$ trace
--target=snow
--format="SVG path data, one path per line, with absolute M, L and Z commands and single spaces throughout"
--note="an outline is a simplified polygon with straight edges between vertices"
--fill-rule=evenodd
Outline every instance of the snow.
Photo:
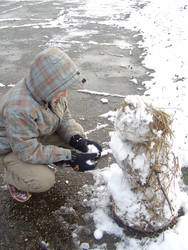
M 155 71 L 149 75 L 153 78 L 142 83 L 146 90 L 144 94 L 144 98 L 149 99 L 145 96 L 150 96 L 150 100 L 154 106 L 160 107 L 173 116 L 174 150 L 178 156 L 182 167 L 188 165 L 188 100 L 187 96 L 188 90 L 188 54 L 186 50 L 188 42 L 188 31 L 187 27 L 188 19 L 188 5 L 187 0 L 144 0 L 140 1 L 134 0 L 94 0 L 85 0 L 80 3 L 84 4 L 86 21 L 96 17 L 101 17 L 101 20 L 97 20 L 98 24 L 110 25 L 138 32 L 144 38 L 137 45 L 145 50 L 141 57 L 144 66 Z M 179 203 L 184 209 L 185 215 L 179 218 L 177 225 L 166 231 L 158 237 L 153 239 L 145 239 L 139 240 L 125 236 L 122 230 L 110 216 L 109 206 L 111 201 L 111 195 L 120 209 L 119 212 L 123 211 L 125 207 L 129 209 L 128 218 L 133 218 L 138 209 L 135 201 L 137 199 L 131 191 L 130 186 L 123 178 L 122 162 L 126 155 L 133 155 L 131 144 L 122 141 L 117 132 L 111 132 L 111 138 L 110 145 L 117 162 L 101 170 L 97 170 L 93 171 L 95 182 L 93 189 L 93 195 L 90 201 L 85 200 L 82 202 L 88 203 L 92 210 L 92 216 L 95 223 L 95 230 L 93 234 L 96 240 L 102 239 L 104 234 L 115 235 L 121 239 L 116 244 L 116 250 L 156 250 L 160 249 L 165 250 L 184 250 L 188 249 L 186 240 L 188 228 L 188 197 L 186 193 L 179 190 L 177 198 Z M 60 12 L 58 18 L 54 20 L 43 19 L 41 23 L 14 25 L 1 26 L 0 29 L 30 27 L 37 28 L 41 27 L 46 28 L 52 28 L 59 27 L 69 29 L 69 34 L 62 37 L 60 35 L 50 40 L 48 44 L 52 44 L 64 41 L 64 46 L 71 46 L 71 39 L 77 36 L 96 34 L 97 30 L 85 31 L 79 31 L 76 27 L 80 25 L 77 9 L 71 11 L 65 15 Z M 133 125 L 136 132 L 132 134 L 131 139 L 137 141 L 143 133 L 147 134 L 147 128 L 140 131 L 140 127 L 144 128 L 151 120 L 151 116 L 142 110 L 141 100 L 133 104 L 140 108 L 132 120 L 130 114 L 132 113 L 131 109 L 127 112 L 126 116 L 119 114 L 121 120 L 115 125 L 121 134 L 124 118 L 127 122 L 127 126 Z M 139 155 L 134 160 L 133 168 L 142 170 L 143 183 L 148 173 L 144 155 Z M 132 45 L 125 41 L 122 36 L 122 40 L 115 40 L 107 45 L 113 45 L 121 49 L 129 50 L 129 54 L 132 55 Z M 79 90 L 79 92 L 103 96 L 108 96 L 125 97 L 117 94 L 87 90 Z M 100 117 L 114 122 L 118 114 L 116 111 L 110 111 Z M 106 128 L 109 124 L 97 124 L 96 128 L 85 133 L 87 135 L 97 130 Z M 89 245 L 86 241 L 79 246 L 83 249 L 89 249 Z M 140 84 L 139 79 L 134 78 L 129 80 L 138 85 Z M 106 249 L 106 243 L 95 248 L 97 249 Z M 110 154 L 111 150 L 107 149 L 103 151 L 103 155 Z M 48 243 L 41 241 L 42 247 L 48 248 Z M 67 21 L 67 20 L 72 20 L 72 28 Z M 89 44 L 99 44 L 95 41 L 90 41 Z M 14 86 L 14 84 L 8 84 L 8 88 Z M 72 237 L 77 238 L 76 233 L 73 233 Z M 127 67 L 122 62 L 120 67 Z M 106 103 L 103 97 L 100 102 Z M 130 14 L 129 18 L 125 18 L 126 14 Z M 8 20 L 20 21 L 16 18 Z M 6 86 L 0 82 L 0 87 Z M 72 41 L 76 43 L 80 44 L 80 41 Z M 77 0 L 68 2 L 81 2 Z M 140 8 L 134 6 L 141 4 Z M 1 186 L 2 190 L 7 187 Z M 69 44 L 65 44 L 67 40 Z M 64 181 L 68 184 L 68 180 Z
M 105 213 L 103 209 L 98 208 L 98 209 L 95 210 L 94 215 L 94 221 L 97 229 L 95 230 L 94 234 L 95 238 L 99 240 L 100 239 L 102 238 L 104 232 L 106 232 L 110 234 L 122 235 L 122 229 L 118 227 L 110 217 Z M 105 219 L 105 225 L 103 222 Z
M 87 153 L 96 153 L 98 157 L 99 154 L 99 151 L 97 147 L 95 145 L 91 144 L 88 145 L 88 149 Z M 95 163 L 95 161 L 89 160 L 85 162 L 89 165 L 94 165 Z
M 100 229 L 96 229 L 94 233 L 94 235 L 95 239 L 100 240 L 103 236 L 103 231 Z
M 2 190 L 8 190 L 8 186 L 7 185 L 3 185 L 1 186 L 0 187 Z
M 98 123 L 95 129 L 90 130 L 85 132 L 85 134 L 86 136 L 93 132 L 97 131 L 98 130 L 103 129 L 109 125 L 107 124 L 100 124 Z
M 9 84 L 6 86 L 10 87 L 14 87 L 16 85 L 14 84 Z
M 144 41 L 140 43 L 140 47 L 145 49 L 144 65 L 155 70 L 156 71 L 150 75 L 154 78 L 152 80 L 144 83 L 147 90 L 144 95 L 150 95 L 154 103 L 164 108 L 174 116 L 174 129 L 176 141 L 176 146 L 179 153 L 180 160 L 182 165 L 187 165 L 188 161 L 188 157 L 185 153 L 188 149 L 187 137 L 188 131 L 187 123 L 188 115 L 187 107 L 188 101 L 186 96 L 188 85 L 188 73 L 187 69 L 188 61 L 188 57 L 185 50 L 188 40 L 188 32 L 186 28 L 188 20 L 188 9 L 186 0 L 174 1 L 167 0 L 165 1 L 153 1 L 148 2 L 145 7 L 136 12 L 132 13 L 127 25 L 128 26 L 135 30 L 140 30 L 140 32 L 143 36 Z
M 161 249 L 166 250 L 172 249 L 173 250 L 178 250 L 187 249 L 186 237 L 186 233 L 188 229 L 188 223 L 187 225 L 188 217 L 188 199 L 187 195 L 183 192 L 177 195 L 181 196 L 182 205 L 186 214 L 180 218 L 177 224 L 173 228 L 168 230 L 163 233 L 158 237 L 153 239 L 145 238 L 141 240 L 135 239 L 124 235 L 123 231 L 110 216 L 109 206 L 110 204 L 110 195 L 114 198 L 116 203 L 123 208 L 123 206 L 129 207 L 128 218 L 134 218 L 136 212 L 140 208 L 136 206 L 136 201 L 137 197 L 133 196 L 133 194 L 130 189 L 130 186 L 122 180 L 123 176 L 121 168 L 117 164 L 113 163 L 109 168 L 105 168 L 101 170 L 94 171 L 94 177 L 96 178 L 96 182 L 93 188 L 93 198 L 89 202 L 90 207 L 93 211 L 92 216 L 95 223 L 95 227 L 94 236 L 96 240 L 100 240 L 105 234 L 114 235 L 120 237 L 120 241 L 116 244 L 116 249 L 123 250 L 123 249 L 136 250 L 146 249 L 149 250 Z M 122 190 L 126 190 L 126 192 L 122 192 Z
M 103 149 L 101 153 L 101 157 L 103 157 L 107 155 L 112 153 L 111 149 L 106 148 L 108 149 Z
M 119 184 L 114 186 L 112 184 L 115 180 L 115 176 L 114 174 L 109 186 L 114 187 L 109 189 L 112 197 L 115 202 L 116 214 L 126 221 L 129 226 L 134 225 L 142 226 L 143 229 L 148 226 L 147 222 L 160 228 L 166 225 L 172 219 L 172 207 L 173 209 L 173 216 L 178 214 L 181 201 L 179 201 L 180 192 L 178 183 L 180 175 L 174 164 L 174 159 L 173 154 L 164 155 L 166 151 L 155 150 L 155 140 L 165 141 L 168 146 L 168 152 L 172 152 L 172 141 L 170 137 L 164 137 L 161 131 L 154 130 L 152 110 L 154 109 L 149 110 L 151 103 L 145 103 L 145 97 L 135 95 L 133 96 L 127 96 L 125 99 L 126 106 L 122 106 L 118 111 L 114 123 L 115 123 L 116 131 L 111 133 L 111 137 L 110 146 L 117 163 L 122 170 L 122 176 L 119 177 Z M 170 203 L 165 202 L 163 207 L 158 204 L 163 204 L 164 199 L 164 195 L 159 188 L 157 192 L 156 183 L 158 186 L 156 179 L 151 174 L 151 166 L 156 166 L 156 159 L 159 166 L 160 172 L 160 178 L 163 189 L 168 191 L 168 196 Z M 153 208 L 152 212 L 148 212 L 148 201 Z M 147 188 L 143 192 L 143 187 L 148 181 L 150 181 Z M 146 148 L 143 143 L 147 143 L 148 140 L 150 142 Z M 139 219 L 144 215 L 144 222 Z M 152 198 L 155 192 L 155 202 Z M 153 217 L 156 213 L 158 214 L 157 218 Z M 131 191 L 137 189 L 137 192 Z
M 46 249 L 48 249 L 49 245 L 49 244 L 44 241 L 39 242 L 42 244 L 40 245 Z
M 156 1 L 154 0 L 142 1 L 143 7 L 138 9 L 133 7 L 136 1 L 122 1 L 110 1 L 112 6 L 111 18 L 101 21 L 104 24 L 117 26 L 137 31 L 143 36 L 143 40 L 139 43 L 139 47 L 144 49 L 144 53 L 142 56 L 144 66 L 154 70 L 150 75 L 152 80 L 142 83 L 146 89 L 143 98 L 150 100 L 154 106 L 164 109 L 164 111 L 172 115 L 174 121 L 172 127 L 174 134 L 174 143 L 173 151 L 178 155 L 181 167 L 188 165 L 188 157 L 187 153 L 188 149 L 188 112 L 187 108 L 188 104 L 187 94 L 188 90 L 188 57 L 185 50 L 188 43 L 188 32 L 187 28 L 188 18 L 188 7 L 187 0 L 160 0 Z M 137 142 L 142 134 L 147 134 L 147 129 L 140 131 L 140 127 L 144 128 L 143 124 L 148 125 L 151 120 L 151 116 L 143 112 L 142 105 L 138 102 L 133 105 L 139 106 L 138 111 L 132 120 L 131 115 L 131 110 L 125 115 L 119 114 L 120 120 L 115 126 L 120 132 L 111 132 L 111 138 L 110 145 L 117 162 L 101 170 L 92 171 L 96 182 L 93 188 L 93 198 L 88 202 L 93 212 L 92 214 L 95 225 L 94 237 L 98 240 L 102 238 L 105 233 L 117 235 L 121 239 L 116 245 L 116 250 L 138 250 L 142 249 L 153 250 L 159 249 L 166 250 L 182 250 L 187 249 L 186 234 L 188 230 L 188 196 L 182 189 L 182 182 L 181 185 L 181 190 L 177 188 L 177 206 L 184 209 L 185 215 L 179 218 L 177 223 L 172 229 L 168 229 L 156 238 L 152 239 L 146 238 L 140 240 L 128 237 L 123 234 L 121 229 L 110 216 L 109 208 L 111 196 L 119 208 L 119 214 L 125 207 L 129 208 L 128 215 L 129 218 L 133 217 L 138 210 L 136 199 L 137 199 L 131 191 L 130 186 L 123 178 L 122 162 L 128 154 L 133 154 L 130 144 L 121 140 L 122 125 L 126 120 L 127 126 L 133 123 L 136 129 L 131 138 Z M 95 1 L 95 11 L 93 11 L 92 2 L 88 0 L 88 15 L 99 16 L 109 15 L 109 11 L 103 11 L 107 3 L 105 0 L 100 6 L 99 1 Z M 140 155 L 133 161 L 133 168 L 142 170 L 143 182 L 148 173 L 145 160 L 144 155 Z M 115 18 L 118 16 L 116 10 L 124 5 L 127 13 L 130 13 L 128 20 L 121 20 Z M 116 120 L 118 113 L 114 111 L 110 111 L 100 116 L 113 122 Z M 123 43 L 114 41 L 117 45 L 125 47 Z M 132 79 L 133 83 L 138 84 L 138 79 Z M 131 53 L 131 47 L 127 46 Z
M 80 249 L 87 250 L 89 249 L 89 244 L 85 242 L 80 245 Z
M 125 98 L 125 102 L 131 106 L 126 107 L 125 112 L 121 110 L 117 113 L 117 117 L 115 127 L 119 132 L 121 136 L 122 140 L 129 140 L 135 142 L 144 142 L 150 135 L 150 129 L 149 125 L 152 120 L 152 114 L 146 111 L 147 107 L 143 100 L 144 99 L 139 96 L 128 96 Z
M 134 77 L 131 81 L 136 84 L 138 84 L 138 80 L 135 78 Z
M 88 147 L 88 153 L 96 153 L 98 156 L 99 152 L 99 151 L 95 145 L 91 144 L 89 144 Z
M 106 98 L 101 98 L 101 102 L 104 104 L 108 103 L 108 99 Z
M 125 96 L 117 94 L 103 92 L 95 91 L 84 89 L 82 90 L 78 90 L 78 92 L 83 93 L 91 94 L 96 95 L 108 96 L 119 97 L 125 97 Z

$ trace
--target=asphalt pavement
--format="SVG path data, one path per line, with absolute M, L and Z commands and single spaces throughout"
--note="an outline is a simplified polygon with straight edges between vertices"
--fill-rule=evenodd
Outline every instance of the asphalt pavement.
M 145 91 L 142 82 L 150 79 L 151 70 L 144 67 L 142 63 L 144 51 L 139 46 L 139 41 L 143 38 L 140 34 L 116 25 L 127 19 L 129 15 L 124 10 L 120 11 L 115 5 L 113 17 L 105 13 L 98 15 L 93 13 L 89 0 L 56 1 L 50 0 L 11 1 L 3 0 L 0 4 L 0 95 L 2 95 L 20 80 L 28 74 L 30 65 L 37 53 L 48 47 L 58 47 L 65 51 L 75 62 L 88 80 L 87 91 L 85 93 L 74 91 L 67 93 L 71 111 L 76 120 L 80 122 L 88 133 L 88 137 L 99 142 L 103 147 L 107 147 L 109 139 L 109 131 L 113 130 L 113 126 L 108 120 L 104 120 L 100 115 L 117 108 L 124 98 L 117 95 L 125 96 L 132 94 L 141 94 Z M 3 181 L 3 166 L 0 170 L 0 195 L 1 199 L 0 206 L 0 249 L 79 249 L 81 243 L 86 242 L 93 246 L 105 243 L 108 249 L 115 249 L 116 238 L 106 236 L 99 242 L 94 239 L 93 234 L 94 226 L 92 221 L 85 223 L 83 215 L 90 212 L 88 208 L 83 206 L 82 202 L 84 198 L 88 199 L 87 194 L 81 191 L 83 184 L 92 185 L 93 181 L 92 175 L 88 173 L 80 174 L 69 168 L 59 170 L 57 174 L 57 183 L 49 192 L 39 195 L 34 195 L 27 204 L 19 204 L 11 199 L 5 183 Z M 108 163 L 108 155 L 98 163 L 98 168 L 106 167 Z M 109 94 L 107 98 L 107 104 L 101 101 L 104 92 Z M 77 230 L 77 242 L 72 237 L 73 230 Z M 108 124 L 108 128 L 95 129 L 104 124 Z M 67 212 L 66 207 L 74 209 Z M 113 8 L 109 4 L 108 8 Z

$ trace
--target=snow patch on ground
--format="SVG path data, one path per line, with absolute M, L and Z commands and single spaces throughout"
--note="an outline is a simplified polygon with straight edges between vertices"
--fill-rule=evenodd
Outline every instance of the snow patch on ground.
M 188 7 L 186 0 L 177 0 L 173 1 L 169 0 L 163 1 L 161 0 L 157 1 L 151 0 L 142 8 L 132 12 L 128 21 L 126 22 L 124 27 L 130 28 L 136 31 L 138 30 L 143 37 L 143 41 L 139 43 L 139 47 L 144 48 L 143 63 L 146 67 L 156 70 L 151 75 L 154 79 L 143 83 L 147 89 L 144 95 L 150 95 L 153 101 L 154 105 L 164 108 L 167 112 L 172 114 L 174 119 L 173 128 L 175 135 L 176 144 L 176 149 L 180 158 L 181 165 L 188 165 L 188 156 L 186 152 L 188 151 L 188 108 L 187 110 L 188 102 L 187 94 L 188 92 L 188 57 L 185 49 L 188 43 L 188 32 L 187 28 L 188 18 Z
M 127 202 L 133 201 L 129 208 L 129 214 L 134 216 L 135 209 L 134 204 L 134 199 L 137 199 L 132 194 L 128 185 L 124 181 L 121 181 L 123 177 L 122 170 L 118 165 L 114 163 L 108 167 L 101 170 L 97 170 L 93 171 L 94 177 L 96 181 L 92 189 L 93 194 L 93 198 L 88 201 L 88 204 L 93 211 L 91 215 L 95 223 L 95 228 L 94 235 L 95 239 L 99 240 L 103 238 L 104 234 L 114 235 L 119 237 L 119 242 L 116 243 L 116 250 L 139 250 L 143 249 L 152 250 L 156 250 L 160 249 L 167 250 L 186 250 L 187 248 L 186 236 L 188 228 L 188 196 L 182 192 L 180 193 L 181 205 L 184 209 L 185 215 L 179 218 L 178 222 L 173 228 L 168 230 L 164 232 L 158 237 L 153 239 L 151 238 L 144 238 L 140 240 L 128 237 L 124 235 L 122 228 L 120 228 L 111 216 L 111 209 L 110 211 L 111 201 L 110 197 L 112 194 L 116 201 L 127 206 Z M 123 194 L 122 190 L 127 190 Z
M 132 7 L 136 1 L 123 1 L 127 6 L 126 10 L 131 12 L 129 19 L 120 21 L 112 18 L 100 22 L 107 25 L 112 25 L 134 30 L 140 33 L 143 37 L 143 41 L 137 45 L 145 50 L 142 56 L 144 65 L 148 68 L 155 69 L 154 73 L 151 74 L 152 80 L 142 83 L 147 89 L 145 95 L 149 95 L 153 105 L 163 109 L 167 113 L 171 114 L 174 120 L 172 129 L 174 133 L 174 150 L 180 159 L 180 165 L 184 166 L 188 165 L 188 158 L 187 154 L 188 148 L 188 108 L 188 100 L 187 96 L 188 90 L 188 57 L 185 49 L 188 43 L 188 32 L 187 28 L 188 18 L 188 6 L 186 0 L 170 1 L 172 0 L 160 1 L 149 0 L 151 1 L 143 1 L 143 7 L 139 9 Z M 127 153 L 131 154 L 131 149 L 121 144 L 117 136 L 112 138 L 112 144 L 118 153 L 118 157 L 116 159 L 118 164 L 114 164 L 102 170 L 93 171 L 96 182 L 93 188 L 94 192 L 93 198 L 88 202 L 93 211 L 93 218 L 96 224 L 96 230 L 94 236 L 99 240 L 105 233 L 117 235 L 120 239 L 116 246 L 116 250 L 138 250 L 142 249 L 153 250 L 163 249 L 164 250 L 183 250 L 187 249 L 186 235 L 188 228 L 188 195 L 184 192 L 179 192 L 178 196 L 180 204 L 184 209 L 185 215 L 179 218 L 178 222 L 173 228 L 166 231 L 158 237 L 154 239 L 145 238 L 141 240 L 133 239 L 121 234 L 121 228 L 117 228 L 117 224 L 111 219 L 109 207 L 111 194 L 119 202 L 130 196 L 130 200 L 134 200 L 129 191 L 129 187 L 122 187 L 121 177 L 122 178 L 121 162 Z M 117 115 L 117 111 L 110 111 L 100 116 L 114 122 Z M 127 196 L 122 198 L 122 189 L 126 190 Z M 142 159 L 135 160 L 135 167 L 138 167 L 139 163 Z M 130 210 L 130 216 L 134 209 L 131 205 Z M 131 79 L 137 85 L 137 79 Z M 98 15 L 96 10 L 92 15 Z

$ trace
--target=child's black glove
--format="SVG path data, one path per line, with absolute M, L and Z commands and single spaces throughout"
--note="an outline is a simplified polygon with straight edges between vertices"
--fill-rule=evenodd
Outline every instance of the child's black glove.
M 101 146 L 97 143 L 96 142 L 85 139 L 81 136 L 79 135 L 75 135 L 71 137 L 70 142 L 69 144 L 74 148 L 82 152 L 88 152 L 89 150 L 89 149 L 88 145 L 92 145 L 96 147 L 97 150 L 96 155 L 97 153 L 95 160 L 99 159 L 101 155 L 102 150 Z
M 97 156 L 97 154 L 95 153 L 87 153 L 83 154 L 72 151 L 72 158 L 69 162 L 69 163 L 73 168 L 76 172 L 77 171 L 83 172 L 89 170 L 93 170 L 95 168 L 96 164 L 95 165 L 95 160 Z
M 88 150 L 87 144 L 86 141 L 82 136 L 78 135 L 73 135 L 75 136 L 72 136 L 70 140 L 69 145 L 78 150 L 83 152 L 87 152 Z

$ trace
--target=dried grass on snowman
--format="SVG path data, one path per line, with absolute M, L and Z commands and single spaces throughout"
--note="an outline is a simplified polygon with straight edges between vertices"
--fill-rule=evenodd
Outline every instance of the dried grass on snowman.
M 136 196 L 136 204 L 131 204 L 131 201 L 124 201 L 128 205 L 121 206 L 114 202 L 114 212 L 120 219 L 123 224 L 131 227 L 137 230 L 145 232 L 155 232 L 159 230 L 167 228 L 170 223 L 177 217 L 180 207 L 176 196 L 179 191 L 178 181 L 180 176 L 180 171 L 178 159 L 174 154 L 172 150 L 173 144 L 173 134 L 171 128 L 172 119 L 168 114 L 161 110 L 154 108 L 146 98 L 139 96 L 127 96 L 118 110 L 114 123 L 115 131 L 111 136 L 110 146 L 114 156 L 118 164 L 122 169 L 124 177 L 129 184 L 131 192 Z M 131 216 L 129 212 L 131 205 L 133 210 Z M 118 139 L 118 148 L 117 146 Z

